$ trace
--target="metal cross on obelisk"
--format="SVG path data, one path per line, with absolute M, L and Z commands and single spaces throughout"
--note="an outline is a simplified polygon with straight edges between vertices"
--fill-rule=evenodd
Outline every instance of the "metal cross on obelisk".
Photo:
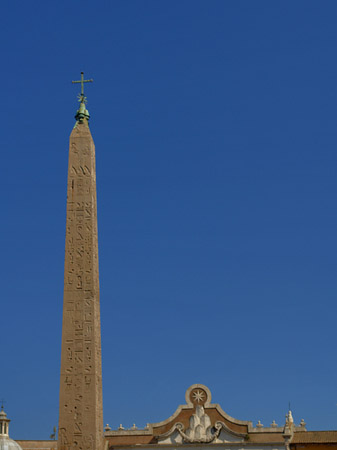
M 71 82 L 74 84 L 82 83 L 81 84 L 81 95 L 80 93 L 82 100 L 84 97 L 84 83 L 91 82 L 93 82 L 93 79 L 84 80 L 84 72 L 81 72 L 81 80 L 73 81 Z

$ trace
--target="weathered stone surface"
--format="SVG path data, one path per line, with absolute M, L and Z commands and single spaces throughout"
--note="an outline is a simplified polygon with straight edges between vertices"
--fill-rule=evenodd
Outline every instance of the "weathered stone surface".
M 95 159 L 95 147 L 86 119 L 81 123 L 77 123 L 70 136 L 67 200 L 66 240 L 65 253 L 62 343 L 59 416 L 58 450 L 99 450 L 103 449 L 102 377 L 99 290 L 97 224 L 96 180 Z

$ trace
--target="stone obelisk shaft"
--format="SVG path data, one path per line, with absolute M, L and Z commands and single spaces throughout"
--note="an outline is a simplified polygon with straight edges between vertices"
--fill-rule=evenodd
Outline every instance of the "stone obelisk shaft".
M 59 419 L 58 450 L 103 450 L 102 376 L 99 289 L 98 262 L 95 150 L 94 143 L 86 119 L 77 122 L 70 136 L 67 198 L 67 209 L 63 317 L 61 365 Z

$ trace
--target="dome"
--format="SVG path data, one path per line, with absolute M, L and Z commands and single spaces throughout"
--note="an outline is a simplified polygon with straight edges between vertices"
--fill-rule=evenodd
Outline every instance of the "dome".
M 13 440 L 7 436 L 0 436 L 0 450 L 22 450 L 22 449 L 19 444 L 18 444 Z
M 18 444 L 13 440 L 9 437 L 9 424 L 10 420 L 7 417 L 7 415 L 3 409 L 3 405 L 1 408 L 0 415 L 0 450 L 22 450 L 22 449 L 19 444 Z

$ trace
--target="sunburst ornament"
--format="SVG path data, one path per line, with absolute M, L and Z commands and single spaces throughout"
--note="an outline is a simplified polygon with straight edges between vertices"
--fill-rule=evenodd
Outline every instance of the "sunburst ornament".
M 192 394 L 193 399 L 198 403 L 200 403 L 204 402 L 205 398 L 205 394 L 204 391 L 200 390 L 195 390 Z
M 77 99 L 78 97 L 78 102 L 87 104 L 87 97 L 82 94 L 78 94 Z

